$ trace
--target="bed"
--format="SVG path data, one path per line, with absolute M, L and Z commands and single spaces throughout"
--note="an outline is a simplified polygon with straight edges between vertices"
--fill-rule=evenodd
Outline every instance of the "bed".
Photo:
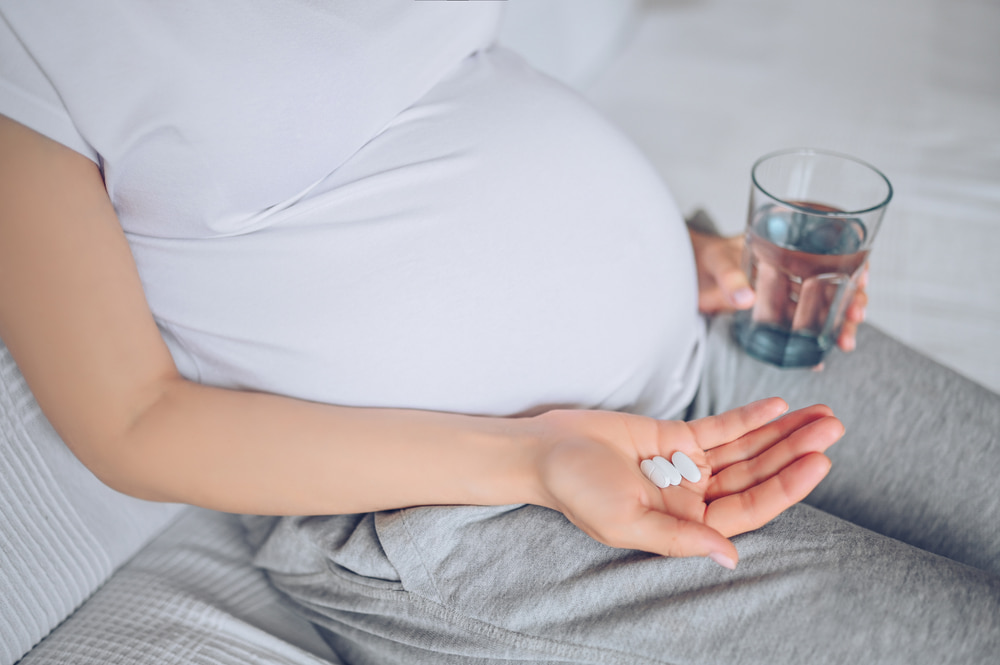
M 547 71 L 577 88 L 634 139 L 671 186 L 685 212 L 704 207 L 724 232 L 739 233 L 744 223 L 749 167 L 757 156 L 778 148 L 807 145 L 854 153 L 885 170 L 897 192 L 872 258 L 870 321 L 936 359 L 997 391 L 1000 385 L 1000 195 L 1000 4 L 994 0 L 669 0 L 511 0 L 502 40 Z M 6 349 L 0 350 L 0 663 L 303 663 L 340 662 L 307 623 L 297 617 L 252 565 L 243 525 L 235 515 L 129 499 L 103 486 L 73 458 L 43 417 Z

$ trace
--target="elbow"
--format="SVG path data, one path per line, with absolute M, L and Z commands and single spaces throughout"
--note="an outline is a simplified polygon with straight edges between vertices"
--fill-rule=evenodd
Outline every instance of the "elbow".
M 153 477 L 143 469 L 141 462 L 142 455 L 135 449 L 140 447 L 136 442 L 125 436 L 120 439 L 95 446 L 70 446 L 82 464 L 102 483 L 114 491 L 142 500 L 160 502 L 176 502 L 175 498 L 156 486 Z
M 170 467 L 172 459 L 163 445 L 165 438 L 158 430 L 165 406 L 170 403 L 169 390 L 165 388 L 156 398 L 147 400 L 143 409 L 132 412 L 131 417 L 105 421 L 88 432 L 78 432 L 76 437 L 64 437 L 72 451 L 83 465 L 99 480 L 114 491 L 139 499 L 158 502 L 178 502 L 176 475 Z

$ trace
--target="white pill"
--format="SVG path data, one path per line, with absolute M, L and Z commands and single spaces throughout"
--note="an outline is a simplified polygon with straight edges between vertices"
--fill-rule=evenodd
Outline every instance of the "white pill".
M 640 469 L 647 478 L 651 478 L 652 473 L 656 468 L 651 459 L 647 459 L 642 461 L 640 465 Z
M 655 456 L 652 461 L 665 475 L 670 485 L 679 485 L 682 479 L 682 475 L 674 465 L 661 456 Z
M 645 460 L 640 464 L 640 468 L 649 480 L 659 488 L 667 488 L 670 484 L 667 475 L 651 460 Z
M 698 466 L 683 452 L 678 451 L 673 454 L 671 459 L 675 467 L 684 478 L 693 483 L 700 481 L 702 475 Z

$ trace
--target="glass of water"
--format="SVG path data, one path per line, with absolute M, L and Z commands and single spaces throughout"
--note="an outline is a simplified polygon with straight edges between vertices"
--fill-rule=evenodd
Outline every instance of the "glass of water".
M 849 156 L 816 149 L 793 149 L 764 155 L 754 165 L 743 263 L 756 299 L 753 309 L 737 312 L 732 331 L 737 342 L 753 357 L 783 367 L 810 367 L 821 363 L 827 351 L 835 344 L 893 190 L 888 178 L 869 164 Z

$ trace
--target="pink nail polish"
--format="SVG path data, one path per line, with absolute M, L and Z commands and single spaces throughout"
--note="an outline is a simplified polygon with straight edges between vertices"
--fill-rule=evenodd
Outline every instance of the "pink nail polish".
M 754 297 L 753 291 L 748 288 L 741 288 L 732 294 L 732 300 L 735 305 L 739 307 L 747 307 L 752 304 Z
M 707 556 L 713 561 L 719 565 L 730 570 L 734 570 L 736 567 L 736 562 L 726 555 L 719 553 L 712 553 Z

